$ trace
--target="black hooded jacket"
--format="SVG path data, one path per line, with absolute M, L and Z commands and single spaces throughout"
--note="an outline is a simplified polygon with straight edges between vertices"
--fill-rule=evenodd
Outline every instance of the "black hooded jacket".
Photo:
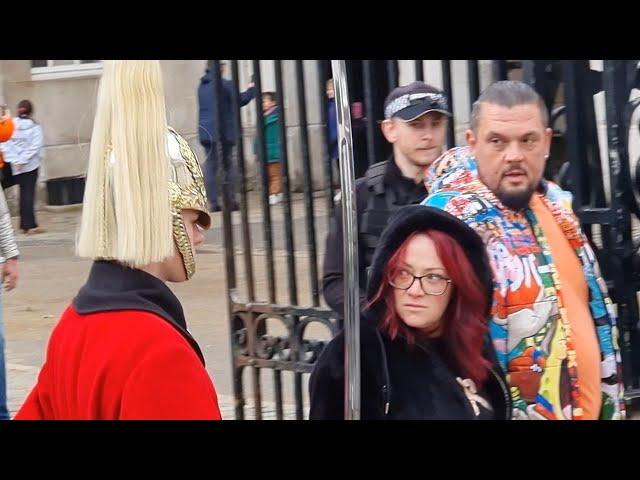
M 510 419 L 511 402 L 506 380 L 495 358 L 494 350 L 487 339 L 482 353 L 493 365 L 484 386 L 479 393 L 490 403 L 493 411 L 482 410 L 478 417 L 456 378 L 460 376 L 439 342 L 424 343 L 410 347 L 401 336 L 393 340 L 377 328 L 384 311 L 384 304 L 380 300 L 362 314 L 360 336 L 361 360 L 361 419 L 366 420 L 384 419 L 413 420 L 446 419 Z M 382 234 L 379 245 L 374 255 L 367 290 L 367 300 L 373 298 L 380 285 L 388 260 L 411 233 L 428 229 L 443 231 L 456 239 L 465 251 L 480 281 L 487 286 L 487 318 L 491 307 L 492 274 L 484 246 L 479 236 L 463 222 L 439 209 L 412 204 L 398 211 Z M 310 379 L 310 419 L 344 419 L 344 332 L 340 332 L 326 347 L 317 361 Z

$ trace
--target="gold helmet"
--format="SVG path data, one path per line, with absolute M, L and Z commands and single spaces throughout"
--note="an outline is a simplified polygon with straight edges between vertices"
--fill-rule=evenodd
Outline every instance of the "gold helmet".
M 205 229 L 209 229 L 211 225 L 211 218 L 207 208 L 206 194 L 202 170 L 194 153 L 186 141 L 173 129 L 169 126 L 169 132 L 167 136 L 170 167 L 169 192 L 171 207 L 173 234 L 177 248 L 182 257 L 188 279 L 195 273 L 195 261 L 192 246 L 187 233 L 181 212 L 185 209 L 197 210 L 199 214 L 198 223 Z
M 193 209 L 199 213 L 198 224 L 207 230 L 212 223 L 208 212 L 203 175 L 195 155 L 185 140 L 167 124 L 160 66 L 158 61 L 126 61 L 105 61 L 96 108 L 86 183 L 82 220 L 77 250 L 80 256 L 96 259 L 115 260 L 133 267 L 142 267 L 165 259 L 178 251 L 182 257 L 188 279 L 195 273 L 194 255 L 182 215 L 182 209 Z

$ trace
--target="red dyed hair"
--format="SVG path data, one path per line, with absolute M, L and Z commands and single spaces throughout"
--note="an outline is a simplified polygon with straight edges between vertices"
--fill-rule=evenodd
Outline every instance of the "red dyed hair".
M 452 282 L 450 288 L 454 289 L 448 305 L 443 315 L 443 330 L 442 339 L 450 356 L 464 377 L 471 378 L 480 389 L 487 378 L 490 362 L 482 356 L 484 338 L 488 330 L 485 314 L 488 300 L 486 288 L 480 281 L 469 260 L 467 254 L 455 239 L 442 231 L 428 230 L 412 233 L 401 245 L 389 260 L 383 276 L 382 283 L 368 306 L 372 305 L 380 300 L 385 302 L 385 310 L 379 328 L 393 339 L 400 335 L 405 338 L 410 346 L 425 338 L 423 332 L 406 324 L 397 314 L 394 303 L 393 288 L 389 284 L 389 280 L 397 274 L 405 259 L 409 242 L 418 234 L 425 234 L 434 242 L 436 251 Z

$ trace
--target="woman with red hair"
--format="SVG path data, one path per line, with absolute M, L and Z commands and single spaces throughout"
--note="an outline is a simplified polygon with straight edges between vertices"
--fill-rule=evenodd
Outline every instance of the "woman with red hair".
M 414 204 L 399 210 L 383 233 L 373 258 L 367 289 L 368 304 L 361 317 L 361 419 L 425 420 L 430 419 L 508 419 L 511 411 L 509 389 L 488 342 L 488 318 L 493 290 L 491 271 L 482 241 L 476 233 L 463 222 L 441 210 Z M 344 333 L 340 333 L 327 346 L 318 360 L 310 379 L 311 408 L 310 419 L 342 419 L 344 415 Z

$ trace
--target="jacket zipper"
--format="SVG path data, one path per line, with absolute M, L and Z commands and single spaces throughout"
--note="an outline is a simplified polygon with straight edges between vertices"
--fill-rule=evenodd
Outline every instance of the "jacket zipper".
M 386 350 L 381 335 L 380 331 L 376 329 L 376 336 L 378 340 L 382 355 L 383 367 L 385 379 L 382 388 L 383 397 L 384 405 L 384 416 L 387 417 L 389 412 L 390 406 L 390 388 L 391 388 L 386 355 Z
M 497 374 L 493 368 L 488 369 L 494 376 L 498 382 L 502 390 L 505 399 L 506 413 L 506 420 L 509 420 L 511 417 L 511 412 L 512 408 L 511 403 L 511 399 L 508 388 L 502 379 L 499 374 Z

